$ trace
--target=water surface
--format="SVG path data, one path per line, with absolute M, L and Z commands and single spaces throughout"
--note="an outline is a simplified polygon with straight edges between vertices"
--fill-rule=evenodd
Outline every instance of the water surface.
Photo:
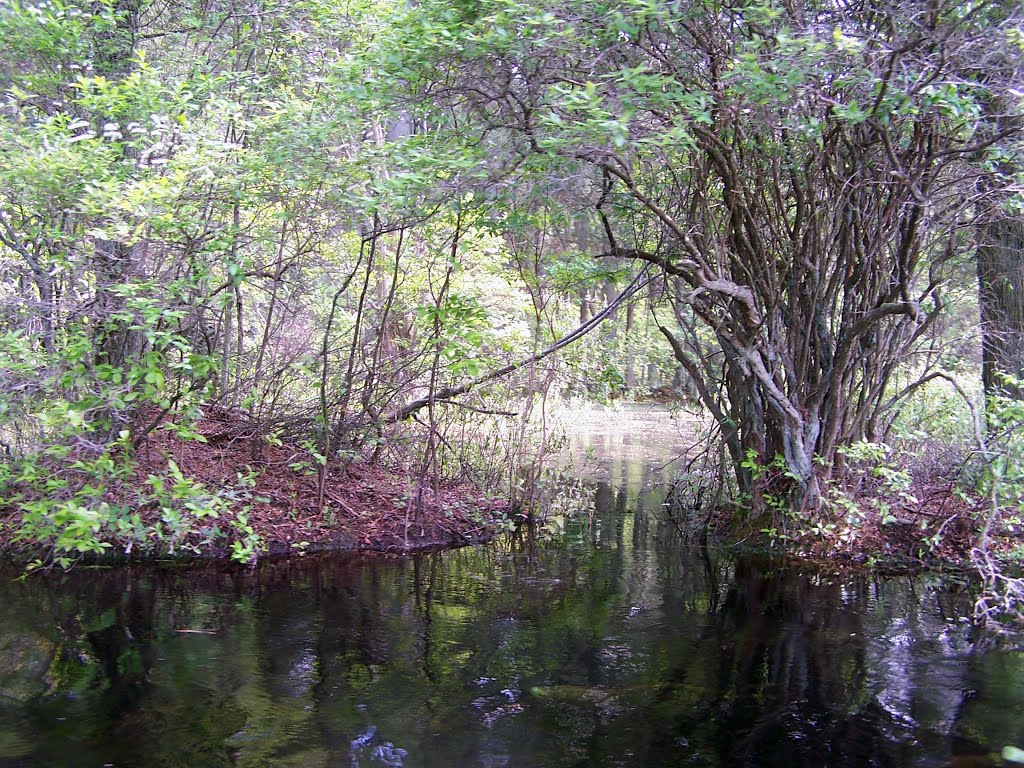
M 973 599 L 968 589 L 936 577 L 829 576 L 767 560 L 716 554 L 682 542 L 663 509 L 658 462 L 612 469 L 597 495 L 601 511 L 559 544 L 504 539 L 493 546 L 399 559 L 347 555 L 263 564 L 254 571 L 215 566 L 198 569 L 79 570 L 63 576 L 0 579 L 0 766 L 785 766 L 927 766 L 991 764 L 1005 744 L 1024 745 L 1024 653 L 975 635 L 967 621 Z

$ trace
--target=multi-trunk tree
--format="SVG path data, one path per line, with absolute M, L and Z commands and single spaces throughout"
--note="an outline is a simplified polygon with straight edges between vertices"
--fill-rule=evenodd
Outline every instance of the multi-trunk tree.
M 417 53 L 389 58 L 380 65 L 414 99 L 439 135 L 456 129 L 494 150 L 477 170 L 478 184 L 535 191 L 541 178 L 570 208 L 588 208 L 605 235 L 594 257 L 626 260 L 656 276 L 676 311 L 661 329 L 719 426 L 740 485 L 756 510 L 793 509 L 811 514 L 821 506 L 822 485 L 842 462 L 841 447 L 882 437 L 893 407 L 919 352 L 932 346 L 948 303 L 943 290 L 947 266 L 971 248 L 970 233 L 983 159 L 995 143 L 983 105 L 993 90 L 1012 90 L 1013 78 L 982 83 L 966 75 L 991 47 L 1009 45 L 1013 27 L 1006 15 L 985 4 L 894 2 L 776 4 L 739 2 L 533 3 L 493 0 L 476 4 L 420 3 L 393 32 L 383 49 Z

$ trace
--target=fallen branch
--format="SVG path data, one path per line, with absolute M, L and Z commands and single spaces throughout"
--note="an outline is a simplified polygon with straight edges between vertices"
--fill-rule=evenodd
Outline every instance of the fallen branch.
M 451 400 L 487 383 L 503 377 L 519 369 L 543 359 L 580 339 L 597 327 L 610 316 L 626 301 L 649 282 L 646 267 L 636 275 L 617 297 L 600 312 L 568 334 L 555 341 L 552 345 L 515 363 L 509 364 L 457 386 L 447 387 L 426 397 L 415 400 L 387 415 L 384 420 L 393 423 L 405 420 L 413 416 L 416 412 L 432 403 Z
M 441 404 L 446 404 L 459 407 L 459 408 L 486 415 L 494 415 L 512 418 L 520 416 L 519 412 L 480 408 L 456 401 L 445 400 Z

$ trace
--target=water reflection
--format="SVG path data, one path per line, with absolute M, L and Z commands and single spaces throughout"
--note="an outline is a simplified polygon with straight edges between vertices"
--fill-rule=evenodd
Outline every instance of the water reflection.
M 684 544 L 662 514 L 657 489 L 606 483 L 599 493 L 601 512 L 562 547 L 521 539 L 482 548 L 396 560 L 359 556 L 264 564 L 252 574 L 231 569 L 82 571 L 59 577 L 0 581 L 0 766 L 666 766 L 966 765 L 985 764 L 1006 744 L 1024 744 L 1024 656 L 1011 648 L 977 648 L 965 621 L 972 598 L 933 578 L 824 577 L 758 558 L 726 558 Z

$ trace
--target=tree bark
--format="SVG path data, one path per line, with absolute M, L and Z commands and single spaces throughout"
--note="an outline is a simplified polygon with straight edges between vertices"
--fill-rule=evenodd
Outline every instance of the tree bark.
M 977 271 L 979 283 L 979 306 L 982 331 L 983 361 L 983 382 L 986 395 L 1000 394 L 1018 399 L 1024 398 L 1024 388 L 1006 380 L 1005 376 L 1024 379 L 1024 221 L 1001 209 L 993 212 L 991 220 L 981 224 L 977 258 Z
M 982 334 L 983 382 L 986 397 L 1001 395 L 1019 399 L 1024 398 L 1024 387 L 1006 378 L 1024 379 L 1024 218 L 1012 211 L 1009 204 L 1014 194 L 1014 188 L 1006 185 L 1004 179 L 1014 179 L 1022 171 L 1019 161 L 1003 160 L 996 171 L 982 177 L 978 184 L 980 195 L 977 258 L 977 272 L 979 284 L 979 309 Z M 1008 108 L 1005 99 L 996 96 L 984 104 L 995 137 L 1004 136 L 1010 131 L 1016 132 L 1024 128 L 1024 122 Z

